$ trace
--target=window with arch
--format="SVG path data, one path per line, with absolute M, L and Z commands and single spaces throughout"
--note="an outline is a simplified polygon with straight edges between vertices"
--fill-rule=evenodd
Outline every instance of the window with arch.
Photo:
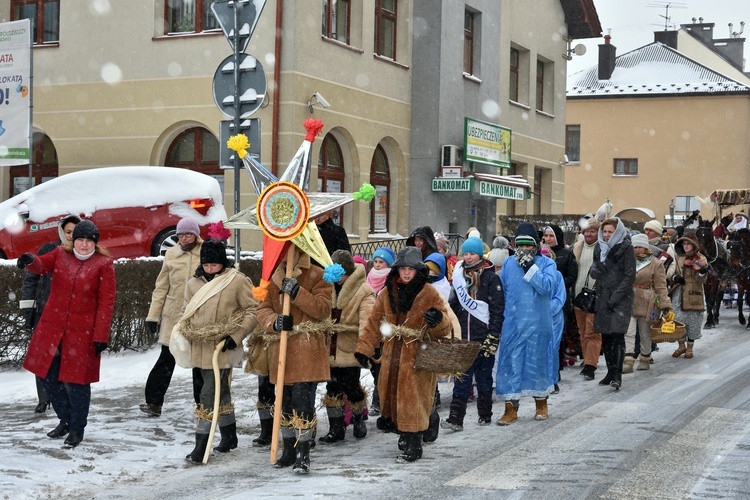
M 375 198 L 372 200 L 370 210 L 370 233 L 388 232 L 389 222 L 389 204 L 390 172 L 388 159 L 384 148 L 379 144 L 376 148 L 372 159 L 370 173 L 370 183 L 374 186 L 376 193 Z
M 55 146 L 52 141 L 46 134 L 36 131 L 33 135 L 33 141 L 31 154 L 32 174 L 32 180 L 33 184 L 29 186 L 29 165 L 12 166 L 9 171 L 10 177 L 9 196 L 13 196 L 43 182 L 58 176 L 58 159 Z
M 214 177 L 219 183 L 223 193 L 224 187 L 224 175 L 219 165 L 219 143 L 217 138 L 208 130 L 202 127 L 193 127 L 179 134 L 169 146 L 165 161 L 165 166 L 183 168 L 199 172 Z
M 340 193 L 343 191 L 345 176 L 345 167 L 341 148 L 337 140 L 332 134 L 328 133 L 323 140 L 318 161 L 318 175 L 317 184 L 318 192 Z M 337 225 L 340 225 L 343 219 L 343 209 L 339 208 L 331 217 Z

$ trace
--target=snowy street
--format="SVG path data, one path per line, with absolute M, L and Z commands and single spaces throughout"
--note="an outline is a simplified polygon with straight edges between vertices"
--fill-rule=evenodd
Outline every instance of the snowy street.
M 560 394 L 549 397 L 550 420 L 535 422 L 533 400 L 521 400 L 518 422 L 506 427 L 476 425 L 476 405 L 470 403 L 463 432 L 441 431 L 437 442 L 424 446 L 424 457 L 413 464 L 395 464 L 397 436 L 379 432 L 371 416 L 366 439 L 354 440 L 349 426 L 345 442 L 327 446 L 319 444 L 311 456 L 312 470 L 308 476 L 298 476 L 289 469 L 274 469 L 269 463 L 269 449 L 252 448 L 251 441 L 258 433 L 256 377 L 235 369 L 233 391 L 238 420 L 239 447 L 227 455 L 213 454 L 207 466 L 193 466 L 184 461 L 194 442 L 189 371 L 177 368 L 161 417 L 148 417 L 138 409 L 147 375 L 159 351 L 104 356 L 101 382 L 92 386 L 92 405 L 84 440 L 76 450 L 62 449 L 62 440 L 51 440 L 44 435 L 58 423 L 51 409 L 43 417 L 32 412 L 36 402 L 32 375 L 24 371 L 0 373 L 0 393 L 3 397 L 0 451 L 0 489 L 3 498 L 121 498 L 156 499 L 219 498 L 320 498 L 324 497 L 425 498 L 747 498 L 750 494 L 750 377 L 750 333 L 736 322 L 736 310 L 722 309 L 721 325 L 695 343 L 695 359 L 671 358 L 675 344 L 660 344 L 651 369 L 624 375 L 620 392 L 582 379 L 579 366 L 564 368 Z M 452 385 L 441 382 L 441 417 L 446 417 Z M 326 433 L 328 424 L 324 409 L 319 409 L 318 437 Z M 495 401 L 493 421 L 502 414 L 502 402 Z M 601 379 L 605 370 L 602 356 L 596 378 Z M 371 377 L 363 371 L 363 380 L 371 388 Z M 318 403 L 326 388 L 320 383 Z

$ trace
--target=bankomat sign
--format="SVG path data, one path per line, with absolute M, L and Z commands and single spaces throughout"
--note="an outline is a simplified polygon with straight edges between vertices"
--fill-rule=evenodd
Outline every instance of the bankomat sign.
M 468 192 L 473 191 L 474 183 L 473 185 L 474 178 L 432 178 L 432 192 L 438 191 L 463 192 Z
M 525 189 L 520 187 L 488 182 L 484 181 L 480 181 L 479 188 L 480 195 L 498 198 L 509 199 L 519 201 L 525 200 Z

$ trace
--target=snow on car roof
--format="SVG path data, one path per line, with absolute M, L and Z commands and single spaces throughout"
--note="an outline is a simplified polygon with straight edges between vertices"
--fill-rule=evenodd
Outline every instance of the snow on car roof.
M 97 168 L 68 173 L 34 187 L 0 203 L 0 229 L 17 223 L 20 204 L 25 204 L 29 211 L 29 220 L 40 222 L 61 214 L 92 214 L 95 210 L 142 206 L 149 206 L 193 199 L 211 198 L 221 207 L 222 195 L 218 180 L 201 173 L 180 168 L 151 166 L 122 166 Z

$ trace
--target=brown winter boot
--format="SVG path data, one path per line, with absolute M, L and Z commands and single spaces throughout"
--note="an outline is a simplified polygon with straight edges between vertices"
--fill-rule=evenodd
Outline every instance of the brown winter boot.
M 694 342 L 689 341 L 688 340 L 685 354 L 685 358 L 688 359 L 692 359 L 693 357 L 693 348 Z
M 547 397 L 542 399 L 535 399 L 536 409 L 535 420 L 548 420 L 548 414 Z
M 629 355 L 624 358 L 623 364 L 622 373 L 633 373 L 633 369 L 635 361 L 634 357 L 630 355 Z
M 651 361 L 651 356 L 649 355 L 645 355 L 641 354 L 639 357 L 639 363 L 637 367 L 637 370 L 641 371 L 642 370 L 649 370 Z
M 505 412 L 503 416 L 497 421 L 497 425 L 504 426 L 509 425 L 517 420 L 517 409 L 511 401 L 506 401 L 505 406 Z
M 686 345 L 684 341 L 679 341 L 678 344 L 678 349 L 671 355 L 676 358 L 677 358 L 681 356 L 686 353 L 687 349 L 686 350 Z

